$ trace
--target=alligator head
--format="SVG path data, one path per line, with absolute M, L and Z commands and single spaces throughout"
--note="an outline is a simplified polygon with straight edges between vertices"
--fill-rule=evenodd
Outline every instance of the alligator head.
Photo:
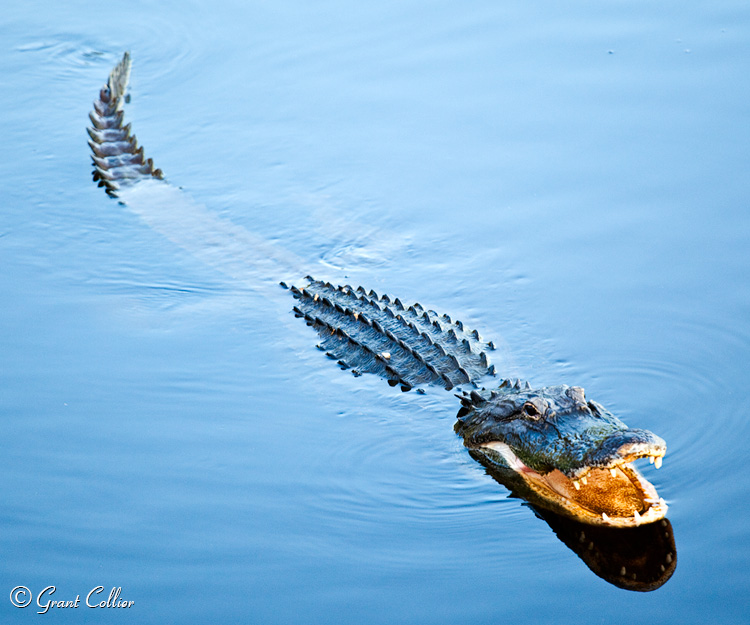
M 600 405 L 586 399 L 582 388 L 563 385 L 533 389 L 525 382 L 505 380 L 497 390 L 472 391 L 459 395 L 463 405 L 458 415 L 455 431 L 463 436 L 465 445 L 492 465 L 509 468 L 516 472 L 537 496 L 537 502 L 551 510 L 590 524 L 618 527 L 629 527 L 652 522 L 664 517 L 668 508 L 654 488 L 633 466 L 633 460 L 647 457 L 658 469 L 666 450 L 666 442 L 649 431 L 629 428 Z

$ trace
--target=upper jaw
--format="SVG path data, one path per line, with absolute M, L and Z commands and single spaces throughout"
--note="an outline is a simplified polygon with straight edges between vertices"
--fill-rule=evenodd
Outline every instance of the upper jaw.
M 591 469 L 596 468 L 610 469 L 632 462 L 637 459 L 647 457 L 658 469 L 666 452 L 666 444 L 664 440 L 648 430 L 638 429 L 625 429 L 614 432 L 602 441 L 593 449 L 582 457 L 580 464 L 563 471 L 570 479 L 579 479 L 589 473 Z

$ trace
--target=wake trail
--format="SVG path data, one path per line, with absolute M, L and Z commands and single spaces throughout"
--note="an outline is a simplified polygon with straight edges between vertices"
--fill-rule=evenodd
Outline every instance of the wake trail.
M 299 282 L 306 273 L 303 260 L 293 253 L 280 247 L 253 233 L 245 228 L 219 216 L 180 190 L 160 180 L 142 180 L 135 184 L 126 186 L 118 192 L 119 199 L 148 226 L 207 265 L 248 289 L 256 289 L 259 285 L 272 286 L 277 292 L 279 282 Z
M 110 196 L 118 199 L 151 228 L 207 265 L 249 290 L 273 286 L 274 290 L 264 289 L 267 296 L 278 293 L 278 282 L 301 282 L 310 265 L 293 253 L 214 213 L 182 191 L 166 182 L 162 170 L 155 168 L 151 158 L 146 158 L 128 124 L 123 123 L 123 105 L 126 100 L 131 66 L 130 54 L 126 52 L 110 73 L 107 84 L 102 88 L 89 116 L 92 124 L 88 129 L 94 167 L 93 177 Z

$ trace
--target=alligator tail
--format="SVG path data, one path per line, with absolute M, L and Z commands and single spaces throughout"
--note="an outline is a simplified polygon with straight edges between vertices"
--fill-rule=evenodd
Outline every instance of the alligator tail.
M 87 128 L 94 167 L 93 178 L 111 197 L 117 197 L 117 191 L 121 188 L 147 178 L 164 179 L 161 169 L 155 169 L 152 160 L 144 158 L 143 148 L 138 146 L 135 136 L 130 134 L 130 125 L 123 125 L 123 113 L 122 106 L 129 81 L 131 62 L 129 53 L 125 52 L 121 61 L 114 67 L 109 76 L 108 82 L 100 91 L 98 99 L 94 101 L 94 108 L 89 114 L 92 126 Z

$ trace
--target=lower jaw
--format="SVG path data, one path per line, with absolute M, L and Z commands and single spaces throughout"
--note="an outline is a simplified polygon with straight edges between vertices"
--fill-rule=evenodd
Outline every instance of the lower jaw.
M 559 475 L 556 479 L 550 474 L 542 475 L 525 465 L 513 452 L 509 446 L 497 441 L 482 444 L 477 450 L 492 463 L 512 470 L 523 481 L 524 487 L 534 493 L 533 503 L 587 524 L 619 528 L 634 527 L 655 522 L 665 517 L 668 508 L 664 500 L 659 498 L 654 487 L 631 465 L 619 468 L 631 481 L 635 490 L 641 494 L 642 504 L 640 511 L 633 511 L 626 515 L 590 509 L 565 494 L 573 489 L 573 483 L 560 472 L 556 471 Z

